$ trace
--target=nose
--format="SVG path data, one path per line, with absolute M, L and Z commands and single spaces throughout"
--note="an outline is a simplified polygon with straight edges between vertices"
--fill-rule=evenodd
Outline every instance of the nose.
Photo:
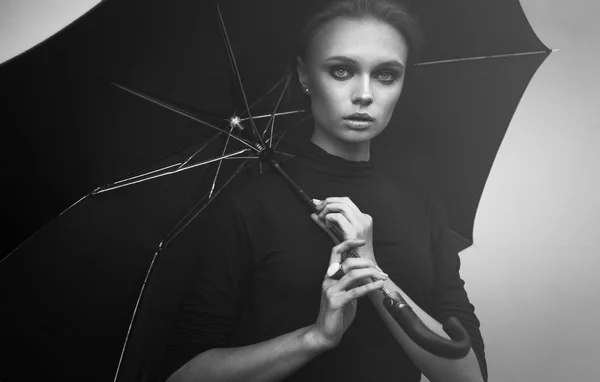
M 358 86 L 353 95 L 352 100 L 353 104 L 364 106 L 370 105 L 374 100 L 369 77 L 361 79 L 361 80 Z

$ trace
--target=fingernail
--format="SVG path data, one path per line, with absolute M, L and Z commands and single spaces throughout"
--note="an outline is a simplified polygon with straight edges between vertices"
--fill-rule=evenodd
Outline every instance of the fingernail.
M 385 280 L 377 280 L 374 284 L 378 286 L 383 285 L 384 281 Z
M 385 272 L 380 272 L 381 276 L 382 276 L 386 279 L 389 277 L 388 274 L 384 273 Z
M 383 270 L 378 266 L 376 266 L 376 269 L 381 272 L 383 273 Z
M 319 205 L 317 204 L 321 204 L 323 202 L 320 200 L 316 199 L 312 199 L 313 203 Z

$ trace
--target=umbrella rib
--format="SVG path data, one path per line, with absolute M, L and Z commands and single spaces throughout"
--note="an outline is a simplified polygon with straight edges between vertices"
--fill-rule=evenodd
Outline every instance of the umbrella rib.
M 258 131 L 253 121 L 245 90 L 242 82 L 241 77 L 239 70 L 232 47 L 229 39 L 220 8 L 218 1 L 215 1 L 217 11 L 219 18 L 219 22 L 224 40 L 225 45 L 233 68 L 234 74 L 239 85 L 242 95 L 245 107 L 249 118 L 251 123 L 252 129 L 254 133 L 264 148 L 264 143 L 261 136 Z
M 282 133 L 278 138 L 277 142 L 271 147 L 274 149 L 276 149 L 281 142 L 282 140 L 285 136 L 287 132 L 287 129 L 282 132 Z
M 288 79 L 289 75 L 286 75 L 276 83 L 262 96 L 252 103 L 249 108 L 251 109 L 265 98 L 284 81 L 287 79 Z M 241 114 L 243 115 L 245 112 Z M 258 117 L 253 117 L 256 118 Z
M 0 265 L 15 253 L 28 242 L 40 232 L 50 224 L 53 220 L 58 218 L 81 202 L 85 199 L 94 193 L 90 193 L 85 195 L 65 209 L 56 217 L 45 224 L 28 237 L 9 253 L 4 258 L 0 259 Z
M 209 200 L 212 196 L 212 194 L 214 190 L 218 176 L 219 175 L 222 164 L 222 160 L 219 160 L 218 166 L 213 180 L 211 188 L 209 194 Z M 229 144 L 229 136 L 226 140 L 222 153 L 222 157 L 226 151 Z M 234 126 L 233 127 L 232 125 L 231 130 L 233 130 Z
M 211 128 L 215 130 L 229 135 L 243 144 L 256 151 L 258 150 L 244 140 L 227 131 L 209 123 L 200 119 L 196 117 L 192 114 L 186 111 L 169 104 L 163 101 L 158 100 L 152 97 L 137 91 L 128 88 L 122 85 L 112 82 L 111 83 L 119 88 L 139 97 L 183 116 L 200 123 Z
M 539 51 L 518 53 L 506 54 L 472 57 L 453 59 L 434 61 L 420 63 L 413 65 L 416 67 L 429 66 L 433 65 L 451 63 L 469 61 L 505 58 L 523 56 L 543 54 L 548 54 L 551 52 L 557 50 L 552 50 L 548 51 Z
M 263 137 L 265 135 L 270 125 L 270 135 L 271 139 L 270 143 L 272 143 L 275 116 L 282 99 L 289 85 L 291 77 L 289 76 L 288 76 L 284 87 L 283 88 L 276 105 L 271 116 L 263 133 Z
M 179 168 L 181 168 L 188 164 L 190 161 L 204 149 L 217 138 L 221 135 L 221 131 L 220 133 L 215 134 L 203 145 L 196 151 L 191 155 L 181 164 Z
M 134 176 L 123 179 L 109 184 L 110 185 L 119 185 L 119 184 L 131 182 L 137 179 L 150 176 L 151 175 L 159 172 L 163 172 L 169 169 L 176 167 L 181 167 L 181 163 L 176 163 L 171 165 L 167 166 L 154 170 Z
M 260 115 L 258 116 L 253 116 L 252 118 L 256 120 L 259 119 L 269 118 L 274 115 L 277 116 L 283 116 L 292 114 L 303 113 L 307 111 L 302 109 L 300 110 L 294 110 L 272 114 L 272 113 Z M 250 118 L 240 118 L 240 122 L 242 122 L 247 120 Z
M 207 194 L 193 207 L 190 210 L 169 232 L 164 240 L 159 244 L 159 248 L 162 249 L 166 247 L 173 240 L 211 203 L 212 203 L 224 188 L 240 173 L 247 164 L 248 160 L 245 160 L 218 190 L 217 190 L 212 198 Z M 208 201 L 198 211 L 194 213 L 197 207 L 201 205 L 208 197 Z M 191 219 L 187 219 L 193 212 L 194 214 Z
M 282 155 L 284 155 L 290 157 L 296 157 L 296 155 L 289 153 L 288 153 L 281 151 L 277 151 L 276 149 L 275 153 Z
M 173 170 L 169 170 L 170 168 L 179 167 L 181 163 L 177 163 L 163 168 L 120 181 L 121 184 L 112 183 L 98 188 L 92 192 L 92 196 L 98 194 L 129 186 L 165 176 L 171 175 L 197 167 L 209 164 L 218 161 L 231 158 L 237 155 L 248 152 L 248 149 L 243 149 L 238 151 L 197 163 Z M 157 175 L 156 173 L 163 171 Z M 148 177 L 141 178 L 145 176 Z
M 183 217 L 167 235 L 165 239 L 159 243 L 158 248 L 155 252 L 147 271 L 135 305 L 122 349 L 113 382 L 118 380 L 120 370 L 125 353 L 139 306 L 144 295 L 145 289 L 157 258 L 160 252 L 173 240 L 206 208 L 207 208 L 220 192 L 225 187 L 238 175 L 248 162 L 246 161 L 240 165 L 234 173 L 218 191 L 213 198 L 208 200 L 194 215 L 191 219 L 188 219 L 183 225 L 182 222 L 206 199 L 206 195 Z M 175 231 L 178 226 L 182 227 Z M 174 232 L 173 236 L 170 234 Z
M 280 133 L 274 136 L 274 138 L 279 138 L 276 144 L 272 146 L 273 149 L 277 149 L 276 148 L 280 143 L 283 138 L 289 129 L 301 123 L 310 118 L 310 115 L 308 115 L 291 125 L 286 128 Z M 271 138 L 267 140 L 268 144 L 273 138 Z

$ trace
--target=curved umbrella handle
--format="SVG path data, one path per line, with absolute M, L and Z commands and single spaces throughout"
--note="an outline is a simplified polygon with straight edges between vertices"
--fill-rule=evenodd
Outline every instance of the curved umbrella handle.
M 450 336 L 450 340 L 442 337 L 436 334 L 425 325 L 397 291 L 392 291 L 383 299 L 383 305 L 410 338 L 419 346 L 431 353 L 444 358 L 453 359 L 457 359 L 462 358 L 467 355 L 471 348 L 471 342 L 470 337 L 465 329 L 455 317 L 450 317 L 443 325 L 444 331 Z
M 383 305 L 401 327 L 414 342 L 424 349 L 431 353 L 444 358 L 453 359 L 462 358 L 467 355 L 471 347 L 471 341 L 469 335 L 460 323 L 455 317 L 451 317 L 443 326 L 444 331 L 450 336 L 451 340 L 441 337 L 429 329 L 418 317 L 398 292 L 394 291 L 389 293 L 383 290 L 384 296 Z M 285 179 L 292 189 L 309 207 L 313 213 L 317 211 L 310 197 L 288 176 L 275 159 L 273 151 L 258 145 L 256 146 L 261 150 L 260 157 L 263 161 L 270 163 L 273 169 L 277 172 Z M 346 254 L 353 257 L 360 257 L 353 250 L 351 250 Z

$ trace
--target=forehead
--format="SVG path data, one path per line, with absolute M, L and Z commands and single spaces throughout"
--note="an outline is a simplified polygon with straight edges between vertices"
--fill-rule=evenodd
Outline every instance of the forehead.
M 392 26 L 384 22 L 373 19 L 360 20 L 345 18 L 336 18 L 326 24 L 315 34 L 310 43 L 308 53 L 309 59 L 320 60 L 333 56 L 346 56 L 362 62 L 380 62 L 394 60 L 401 61 L 405 66 L 409 48 L 405 38 Z

